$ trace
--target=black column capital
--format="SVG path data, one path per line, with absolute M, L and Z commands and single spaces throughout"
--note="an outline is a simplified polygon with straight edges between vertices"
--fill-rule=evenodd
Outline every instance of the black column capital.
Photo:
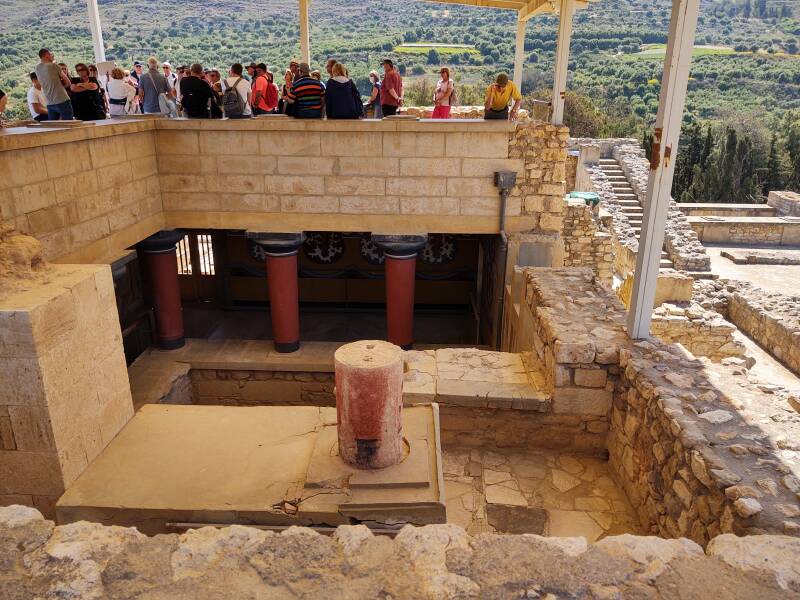
M 148 253 L 163 253 L 170 252 L 175 249 L 176 245 L 185 235 L 185 231 L 180 229 L 173 230 L 162 230 L 137 243 L 137 247 Z
M 416 258 L 418 252 L 424 248 L 427 242 L 428 233 L 420 234 L 401 235 L 393 234 L 375 234 L 374 232 L 371 236 L 372 242 L 378 246 L 384 253 L 386 257 L 397 259 L 411 259 Z
M 246 238 L 261 246 L 268 255 L 273 256 L 287 256 L 297 254 L 301 245 L 305 239 L 305 234 L 302 232 L 286 233 L 258 232 L 245 231 Z

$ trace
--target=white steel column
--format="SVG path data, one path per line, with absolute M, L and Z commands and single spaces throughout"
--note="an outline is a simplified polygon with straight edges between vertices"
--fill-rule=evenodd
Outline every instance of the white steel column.
M 86 0 L 88 13 L 89 24 L 91 32 L 95 59 L 95 64 L 106 61 L 103 37 L 98 7 L 97 0 Z
M 310 65 L 310 49 L 309 26 L 308 8 L 309 0 L 299 0 L 300 39 L 301 55 L 301 61 Z
M 521 92 L 522 84 L 524 57 L 524 46 L 526 26 L 527 22 L 519 18 L 517 22 L 516 42 L 514 68 L 513 81 Z
M 564 95 L 566 88 L 569 57 L 569 50 L 573 26 L 573 16 L 575 9 L 575 0 L 561 0 L 557 45 L 555 61 L 554 84 L 553 88 L 552 103 L 553 110 L 551 123 L 555 125 L 562 125 L 564 112 Z
M 627 322 L 629 335 L 636 340 L 649 337 L 651 319 L 664 237 L 664 232 L 671 194 L 674 171 L 692 57 L 700 0 L 673 0 L 670 29 L 653 144 L 650 172 L 630 308 Z

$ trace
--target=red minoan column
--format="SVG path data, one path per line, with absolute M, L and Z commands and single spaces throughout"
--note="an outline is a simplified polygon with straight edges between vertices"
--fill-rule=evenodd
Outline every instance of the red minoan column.
M 368 340 L 343 345 L 335 353 L 335 380 L 339 452 L 343 462 L 362 469 L 374 469 L 383 468 L 399 463 L 404 455 L 402 424 L 403 353 L 400 347 L 384 341 Z
M 416 258 L 419 251 L 425 246 L 427 235 L 384 235 L 372 234 L 372 241 L 383 250 L 385 258 L 385 268 L 388 340 L 404 349 L 411 349 L 413 342 L 413 324 Z
M 261 246 L 266 254 L 266 265 L 269 289 L 270 311 L 275 351 L 283 353 L 296 352 L 300 347 L 299 336 L 298 256 L 299 248 L 303 241 L 303 233 L 254 233 L 248 232 L 247 236 Z
M 157 344 L 162 349 L 177 349 L 185 345 L 181 298 L 178 277 L 176 250 L 176 245 L 184 236 L 184 232 L 176 230 L 161 231 L 147 238 L 138 244 L 138 248 L 142 251 L 151 286 L 157 332 Z

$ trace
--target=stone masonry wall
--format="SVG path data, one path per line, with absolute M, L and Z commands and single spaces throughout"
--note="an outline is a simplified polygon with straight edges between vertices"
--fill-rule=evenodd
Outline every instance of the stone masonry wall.
M 293 372 L 241 370 L 192 369 L 190 373 L 194 403 L 233 406 L 253 406 L 275 404 L 283 405 L 320 406 L 335 406 L 334 383 L 334 374 L 330 372 L 309 372 L 297 371 Z
M 785 217 L 728 218 L 724 217 L 689 217 L 690 224 L 699 239 L 705 243 L 720 243 L 750 245 L 785 246 L 794 246 L 800 244 L 800 221 L 787 221 Z
M 680 210 L 676 202 L 671 199 L 665 229 L 665 237 L 664 246 L 676 269 L 687 271 L 710 271 L 710 259 L 687 218 Z M 638 144 L 634 146 L 624 145 L 615 147 L 613 151 L 614 158 L 618 160 L 623 172 L 637 196 L 641 205 L 645 207 L 650 169 L 650 162 L 645 158 L 643 150 Z
M 563 201 L 566 190 L 566 151 L 569 134 L 568 128 L 535 121 L 518 123 L 509 144 L 509 158 L 514 159 L 521 158 L 524 162 L 524 172 L 518 175 L 517 186 L 511 193 L 511 198 L 519 198 L 523 214 L 534 216 L 538 215 L 538 222 L 532 229 L 557 232 L 562 231 L 562 219 Z
M 139 598 L 340 598 L 344 600 L 389 597 L 399 600 L 415 600 L 531 598 L 695 598 L 718 592 L 728 600 L 779 600 L 800 595 L 800 540 L 781 536 L 738 537 L 721 535 L 704 550 L 690 540 L 665 540 L 627 535 L 609 537 L 589 546 L 584 538 L 551 538 L 534 535 L 469 535 L 456 525 L 405 526 L 394 539 L 373 535 L 365 525 L 339 526 L 329 538 L 307 528 L 292 527 L 280 533 L 241 526 L 192 530 L 148 538 L 133 528 L 109 527 L 84 521 L 56 527 L 31 508 L 12 506 L 0 509 L 0 596 L 7 598 L 113 598 L 119 600 Z
M 748 282 L 729 280 L 695 281 L 695 300 L 703 306 L 715 310 L 727 318 L 791 370 L 800 376 L 800 295 L 783 294 L 765 291 Z
M 113 249 L 101 247 L 106 240 L 140 223 L 144 223 L 145 233 L 129 235 L 116 244 L 121 248 L 136 242 L 161 227 L 156 223 L 161 217 L 161 197 L 153 130 L 137 131 L 152 126 L 148 123 L 126 123 L 122 125 L 110 123 L 71 131 L 53 131 L 31 134 L 31 142 L 40 139 L 48 144 L 9 150 L 0 149 L 0 219 L 10 220 L 19 231 L 35 236 L 42 243 L 44 256 L 48 260 L 62 259 L 66 262 L 80 262 L 80 250 L 95 244 L 101 246 L 94 254 L 101 255 Z M 155 223 L 148 228 L 147 221 Z
M 610 287 L 612 282 L 613 268 L 613 255 L 611 235 L 607 232 L 603 231 L 591 207 L 587 206 L 582 200 L 571 200 L 566 203 L 564 210 L 564 223 L 562 235 L 564 240 L 565 251 L 564 266 L 583 266 L 592 268 L 595 274 L 602 283 Z
M 51 516 L 56 500 L 134 415 L 111 274 L 108 266 L 84 265 L 51 265 L 41 279 L 28 281 L 4 295 L 0 284 L 0 503 L 18 503 L 36 507 Z
M 788 191 L 770 191 L 767 203 L 776 209 L 780 215 L 800 217 L 800 194 Z
M 714 311 L 706 310 L 696 303 L 674 304 L 667 303 L 654 309 L 650 333 L 667 343 L 680 343 L 695 356 L 706 357 L 715 362 L 720 362 L 726 358 L 745 358 L 746 350 L 743 344 L 734 338 L 736 327 Z

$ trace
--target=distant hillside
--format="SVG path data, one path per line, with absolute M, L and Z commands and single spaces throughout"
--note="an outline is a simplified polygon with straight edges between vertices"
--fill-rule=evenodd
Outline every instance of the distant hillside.
M 512 12 L 405 0 L 314 0 L 311 6 L 313 59 L 317 67 L 329 56 L 339 57 L 363 87 L 369 70 L 376 69 L 382 56 L 394 57 L 409 77 L 432 79 L 440 63 L 451 65 L 460 83 L 483 83 L 499 70 L 512 70 L 515 16 Z M 280 72 L 292 57 L 299 55 L 296 0 L 214 0 L 176 3 L 159 0 L 100 0 L 100 8 L 108 56 L 127 66 L 152 54 L 175 65 L 196 61 L 222 68 L 235 61 L 263 60 Z M 800 59 L 797 55 L 800 35 L 800 0 L 703 0 L 697 44 L 725 46 L 728 53 L 696 56 L 688 105 L 691 118 L 714 118 L 719 110 L 752 110 L 768 116 L 800 107 Z M 655 114 L 663 57 L 640 53 L 666 41 L 671 0 L 602 0 L 577 14 L 571 54 L 571 84 L 603 104 L 624 103 L 632 118 L 646 124 Z M 14 0 L 0 0 L 0 87 L 11 95 L 11 114 L 25 115 L 24 94 L 28 86 L 26 74 L 36 64 L 38 47 L 48 46 L 67 64 L 92 60 L 90 36 L 86 22 L 85 0 L 54 0 L 45 4 Z M 540 17 L 530 21 L 525 45 L 528 56 L 524 85 L 527 92 L 550 86 L 557 18 Z M 409 52 L 402 43 L 467 44 L 465 51 Z

